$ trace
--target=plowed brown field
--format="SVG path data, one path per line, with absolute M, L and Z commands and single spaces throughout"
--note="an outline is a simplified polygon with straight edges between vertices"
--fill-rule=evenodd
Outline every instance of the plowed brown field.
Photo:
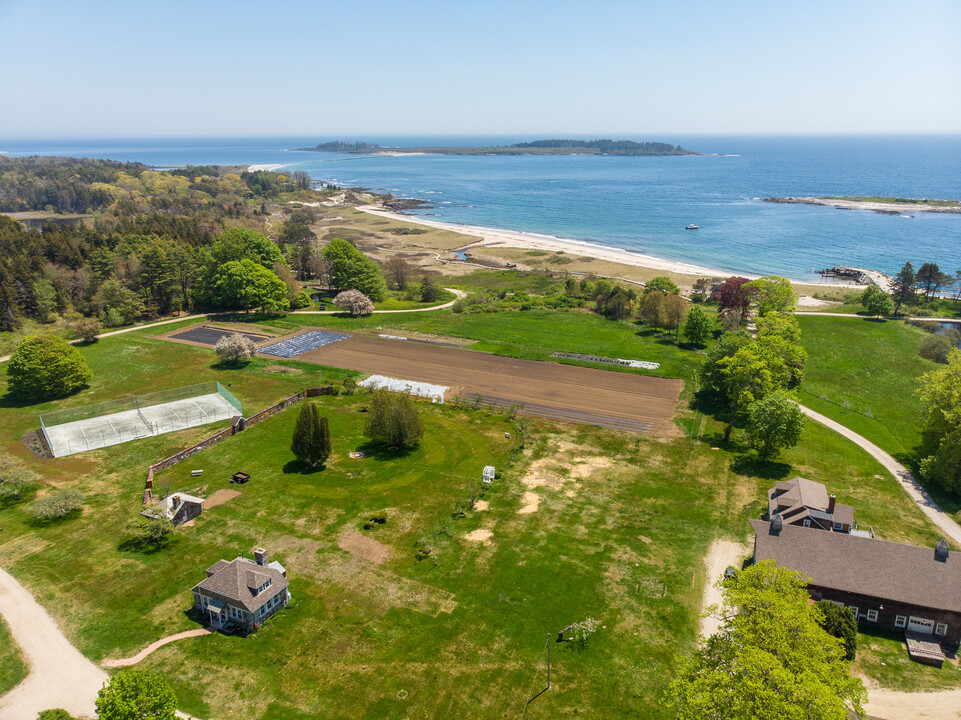
M 476 393 L 521 403 L 529 403 L 650 424 L 650 433 L 667 436 L 680 434 L 672 421 L 683 386 L 682 380 L 660 378 L 553 363 L 503 357 L 479 352 L 357 335 L 297 356 L 297 360 L 384 375 L 400 379 L 441 384 L 451 388 L 447 395 Z

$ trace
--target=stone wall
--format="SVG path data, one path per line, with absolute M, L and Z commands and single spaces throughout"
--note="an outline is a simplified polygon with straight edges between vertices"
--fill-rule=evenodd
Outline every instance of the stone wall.
M 303 390 L 245 419 L 239 416 L 232 418 L 230 427 L 224 429 L 179 452 L 148 467 L 144 505 L 151 501 L 154 474 L 172 466 L 226 439 L 300 401 L 307 397 L 313 397 L 333 394 L 333 386 L 322 386 Z

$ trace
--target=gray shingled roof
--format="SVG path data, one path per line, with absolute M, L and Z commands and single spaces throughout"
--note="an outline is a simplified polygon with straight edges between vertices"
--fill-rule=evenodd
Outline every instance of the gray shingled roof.
M 912 605 L 961 613 L 961 556 L 952 552 L 945 561 L 936 560 L 934 547 L 921 547 L 785 524 L 779 534 L 772 534 L 768 521 L 752 520 L 751 524 L 756 534 L 755 559 L 759 561 L 771 559 L 780 567 L 801 572 L 808 576 L 813 585 L 866 595 L 880 599 L 907 603 Z
M 836 504 L 832 515 L 828 513 L 829 497 L 826 488 L 823 484 L 800 477 L 795 477 L 788 481 L 780 481 L 768 492 L 769 516 L 779 512 L 786 523 L 798 523 L 809 517 L 823 521 L 854 525 L 853 506 Z
M 204 590 L 240 604 L 249 612 L 254 612 L 276 595 L 286 590 L 288 586 L 287 578 L 277 569 L 269 566 L 262 566 L 246 558 L 240 557 L 232 561 L 220 560 L 208 569 L 208 577 L 194 587 L 192 591 Z M 272 584 L 257 596 L 252 593 L 268 578 L 272 580 Z

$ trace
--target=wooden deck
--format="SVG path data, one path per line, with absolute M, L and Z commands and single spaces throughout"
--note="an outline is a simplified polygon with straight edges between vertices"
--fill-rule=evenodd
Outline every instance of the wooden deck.
M 942 667 L 945 657 L 939 642 L 933 639 L 932 635 L 926 635 L 914 633 L 906 633 L 905 636 L 910 658 L 915 661 L 925 664 Z

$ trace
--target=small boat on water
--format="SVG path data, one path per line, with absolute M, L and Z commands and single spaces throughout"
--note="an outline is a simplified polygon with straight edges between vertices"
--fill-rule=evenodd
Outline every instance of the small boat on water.
M 685 229 L 688 230 L 697 230 L 698 226 L 695 224 L 688 224 Z

